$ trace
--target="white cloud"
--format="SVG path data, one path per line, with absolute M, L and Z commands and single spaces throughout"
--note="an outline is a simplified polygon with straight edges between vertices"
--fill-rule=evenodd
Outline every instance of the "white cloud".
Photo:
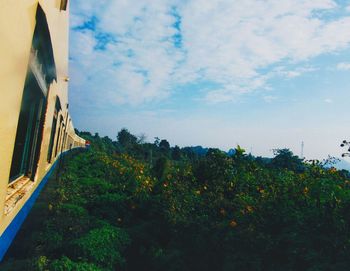
M 342 62 L 343 63 L 338 63 L 337 65 L 337 69 L 340 70 L 347 71 L 345 70 L 350 70 L 350 63 Z
M 330 103 L 328 104 L 333 103 L 333 100 L 329 98 L 328 98 L 324 99 L 325 104 L 326 103 Z
M 131 1 L 124 0 L 100 1 L 98 5 L 89 1 L 72 1 L 71 14 L 72 28 L 78 27 L 95 17 L 95 29 L 73 30 L 71 34 L 71 68 L 73 87 L 79 91 L 90 92 L 86 101 L 112 105 L 125 103 L 140 104 L 157 99 L 162 99 L 171 95 L 174 86 L 204 80 L 214 82 L 224 87 L 203 94 L 205 100 L 213 103 L 232 101 L 242 94 L 267 87 L 268 81 L 271 77 L 281 75 L 291 79 L 309 71 L 298 68 L 292 69 L 285 68 L 280 74 L 269 70 L 269 66 L 282 63 L 286 66 L 291 62 L 294 66 L 316 56 L 346 48 L 350 42 L 350 17 L 341 17 L 331 20 L 313 15 L 319 11 L 331 10 L 337 7 L 336 2 L 329 0 L 286 0 L 282 1 L 270 0 L 265 1 L 251 0 L 242 1 L 222 0 L 200 0 L 194 1 L 158 0 L 149 1 L 145 0 Z M 104 41 L 104 50 L 98 48 L 106 34 L 112 41 Z M 181 17 L 180 31 L 175 25 L 177 17 L 174 13 Z M 177 45 L 173 39 L 181 35 L 181 39 Z
M 290 79 L 301 76 L 302 75 L 308 73 L 313 72 L 317 70 L 317 68 L 311 67 L 310 66 L 304 67 L 302 66 L 295 69 L 289 69 L 289 71 L 286 67 L 280 66 L 278 66 L 269 73 L 269 78 L 276 76 L 280 76 L 285 77 Z

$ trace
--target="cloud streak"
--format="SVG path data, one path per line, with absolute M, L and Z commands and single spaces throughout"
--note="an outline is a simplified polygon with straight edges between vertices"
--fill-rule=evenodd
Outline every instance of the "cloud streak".
M 343 71 L 345 71 L 350 70 L 350 63 L 342 62 L 343 63 L 338 63 L 337 65 L 337 69 Z

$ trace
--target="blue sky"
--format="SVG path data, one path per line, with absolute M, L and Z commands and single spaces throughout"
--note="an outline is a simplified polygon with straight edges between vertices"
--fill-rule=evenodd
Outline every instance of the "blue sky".
M 224 0 L 140 0 L 136 1 L 116 0 L 87 1 L 71 1 L 70 12 L 70 109 L 77 129 L 100 133 L 114 138 L 121 127 L 126 127 L 136 135 L 146 134 L 148 141 L 153 141 L 154 137 L 166 138 L 174 146 L 201 145 L 226 150 L 239 144 L 256 155 L 272 156 L 271 149 L 287 147 L 300 155 L 301 141 L 305 142 L 304 153 L 307 158 L 324 158 L 328 155 L 338 156 L 342 153 L 339 145 L 342 140 L 350 137 L 350 122 L 347 112 L 350 95 L 350 1 L 312 0 L 248 0 L 244 1 Z

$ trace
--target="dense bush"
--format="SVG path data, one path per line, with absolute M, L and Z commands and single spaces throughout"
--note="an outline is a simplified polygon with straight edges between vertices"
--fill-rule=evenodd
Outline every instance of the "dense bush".
M 1 266 L 4 270 L 202 270 L 346 270 L 350 263 L 350 217 L 348 213 L 350 206 L 350 177 L 348 172 L 327 168 L 316 162 L 306 163 L 287 150 L 277 150 L 274 159 L 258 158 L 248 155 L 239 146 L 231 156 L 217 149 L 209 149 L 196 155 L 187 148 L 183 151 L 177 147 L 171 149 L 168 142 L 158 140 L 153 144 L 141 142 L 124 130 L 118 136 L 119 142 L 86 134 L 92 142 L 92 149 L 69 158 L 58 181 L 52 180 L 51 189 L 33 212 L 41 222 L 31 222 L 29 217 L 24 233 L 20 234 L 21 242 L 17 242 L 12 250 L 13 259 L 9 259 Z

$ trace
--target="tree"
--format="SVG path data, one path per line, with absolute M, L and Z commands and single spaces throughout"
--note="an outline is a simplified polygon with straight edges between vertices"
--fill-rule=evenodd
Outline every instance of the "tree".
M 177 161 L 181 160 L 181 148 L 180 150 L 179 146 L 176 145 L 173 149 L 172 152 L 172 159 Z
M 162 139 L 159 144 L 159 146 L 160 150 L 163 155 L 168 156 L 170 151 L 170 145 L 168 141 L 164 139 Z
M 153 138 L 156 139 L 154 141 L 154 145 L 158 147 L 159 147 L 160 140 L 159 137 L 157 137 Z
M 168 167 L 169 167 L 169 163 L 167 158 L 161 157 L 156 161 L 154 168 L 153 166 L 153 173 L 155 177 L 157 177 L 158 180 L 162 180 L 165 174 Z
M 138 144 L 144 144 L 147 138 L 146 134 L 143 133 L 139 135 L 137 141 Z
M 117 137 L 118 141 L 118 142 L 122 147 L 127 148 L 136 144 L 137 144 L 137 137 L 131 134 L 126 128 L 122 128 L 118 133 Z
M 297 156 L 293 154 L 293 152 L 286 148 L 282 149 L 277 149 L 273 150 L 275 157 L 272 159 L 271 164 L 274 167 L 279 168 L 283 168 L 295 171 L 302 171 L 304 168 L 303 161 L 302 163 L 303 159 L 301 159 Z
M 169 142 L 165 139 L 162 139 L 159 144 L 159 147 L 166 150 L 169 150 L 170 146 Z

